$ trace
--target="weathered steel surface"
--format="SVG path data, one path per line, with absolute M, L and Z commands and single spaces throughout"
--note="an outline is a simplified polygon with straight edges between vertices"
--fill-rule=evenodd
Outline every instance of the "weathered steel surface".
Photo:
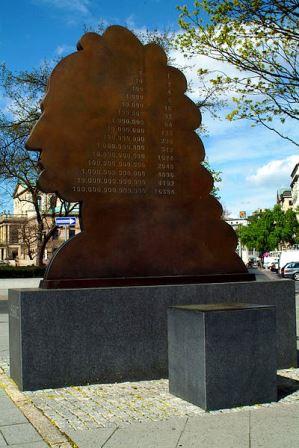
M 81 201 L 81 233 L 61 247 L 52 259 L 45 276 L 44 286 L 50 286 L 52 279 L 61 287 L 65 279 L 98 279 L 131 278 L 165 278 L 192 277 L 214 274 L 247 274 L 246 268 L 235 252 L 236 238 L 234 231 L 221 218 L 222 208 L 218 201 L 210 195 L 213 183 L 211 175 L 201 164 L 204 158 L 204 148 L 195 130 L 200 126 L 201 116 L 195 104 L 186 96 L 186 79 L 180 71 L 168 65 L 164 51 L 156 44 L 142 45 L 138 39 L 124 27 L 112 26 L 101 36 L 95 33 L 87 33 L 79 40 L 78 51 L 63 59 L 52 72 L 46 95 L 42 103 L 43 114 L 31 133 L 26 148 L 41 151 L 41 165 L 43 169 L 39 181 L 41 189 L 46 192 L 56 192 L 67 201 Z

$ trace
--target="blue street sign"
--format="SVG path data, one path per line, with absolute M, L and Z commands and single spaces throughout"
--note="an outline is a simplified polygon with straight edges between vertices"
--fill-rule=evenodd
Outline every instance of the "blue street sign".
M 70 216 L 68 217 L 55 217 L 55 222 L 57 226 L 68 226 L 75 225 L 76 223 L 76 217 L 72 217 Z

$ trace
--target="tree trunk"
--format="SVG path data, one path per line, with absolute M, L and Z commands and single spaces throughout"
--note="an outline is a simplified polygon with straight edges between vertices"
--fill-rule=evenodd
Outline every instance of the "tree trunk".
M 46 246 L 49 241 L 54 234 L 57 228 L 56 224 L 43 238 L 41 242 L 40 247 L 38 244 L 37 261 L 37 266 L 42 267 L 44 266 L 43 260 L 44 256 L 44 251 L 45 253 Z

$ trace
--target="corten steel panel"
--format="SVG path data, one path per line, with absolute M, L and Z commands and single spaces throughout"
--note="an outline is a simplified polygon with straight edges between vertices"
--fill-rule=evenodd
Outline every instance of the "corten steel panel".
M 53 257 L 45 275 L 44 287 L 87 285 L 114 283 L 109 280 L 115 278 L 120 285 L 123 278 L 139 284 L 151 277 L 152 282 L 190 281 L 201 276 L 225 274 L 231 279 L 246 279 L 247 270 L 235 251 L 237 240 L 233 229 L 221 219 L 222 207 L 211 194 L 213 178 L 201 163 L 204 158 L 204 148 L 195 130 L 200 126 L 201 116 L 196 106 L 185 94 L 187 86 L 185 76 L 178 70 L 168 65 L 164 51 L 156 44 L 143 45 L 128 29 L 113 25 L 101 36 L 95 33 L 87 33 L 79 40 L 78 51 L 63 59 L 54 69 L 49 80 L 47 92 L 42 104 L 42 116 L 33 129 L 26 145 L 27 149 L 41 151 L 41 165 L 43 169 L 39 179 L 40 189 L 45 192 L 57 192 L 64 200 L 81 202 L 81 234 L 64 244 Z

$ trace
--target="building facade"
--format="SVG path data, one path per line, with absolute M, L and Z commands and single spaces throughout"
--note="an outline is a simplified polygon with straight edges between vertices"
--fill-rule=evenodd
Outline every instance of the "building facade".
M 2 212 L 0 215 L 0 264 L 8 264 L 16 266 L 34 265 L 37 264 L 38 226 L 37 216 L 30 192 L 25 188 L 20 185 L 18 185 L 14 192 L 13 201 L 13 213 Z M 79 216 L 79 210 L 76 206 L 72 211 L 71 215 L 75 218 L 76 224 L 71 226 L 57 227 L 47 244 L 45 249 L 43 262 L 47 264 L 51 257 L 63 242 L 72 237 L 80 232 Z M 58 200 L 51 194 L 41 194 L 38 197 L 38 208 L 41 213 L 45 235 L 55 224 L 55 216 L 63 215 L 62 210 L 62 203 Z M 55 203 L 53 203 L 53 198 L 55 198 Z
M 236 251 L 246 265 L 248 263 L 251 258 L 256 259 L 259 257 L 259 253 L 254 249 L 255 250 L 250 250 L 245 246 L 242 245 L 240 240 L 238 238 L 238 245 Z M 240 212 L 240 217 L 238 218 L 228 217 L 224 220 L 235 230 L 235 233 L 239 227 L 242 226 L 246 226 L 248 225 L 248 221 L 246 217 L 246 213 L 244 212 Z
M 299 219 L 299 163 L 297 163 L 294 168 L 291 174 L 291 193 L 293 204 L 293 209 L 297 216 L 298 221 Z
M 285 212 L 290 209 L 292 210 L 293 208 L 293 202 L 291 188 L 287 187 L 283 187 L 277 191 L 277 204 L 281 206 L 281 209 Z

